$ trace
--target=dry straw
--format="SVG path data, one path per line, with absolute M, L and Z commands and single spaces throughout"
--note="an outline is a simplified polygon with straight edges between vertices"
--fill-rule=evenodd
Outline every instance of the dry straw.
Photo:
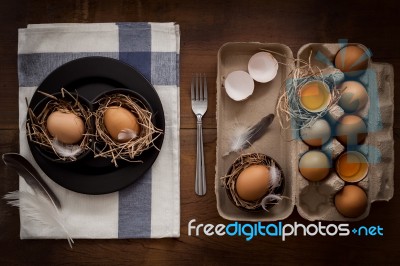
M 145 106 L 137 99 L 117 92 L 116 94 L 108 95 L 102 98 L 96 103 L 99 107 L 94 114 L 96 131 L 95 137 L 96 137 L 95 157 L 102 157 L 111 158 L 111 162 L 118 168 L 117 160 L 119 159 L 131 162 L 141 162 L 136 158 L 144 151 L 152 147 L 158 149 L 154 142 L 163 132 L 152 124 L 152 113 L 146 109 L 140 106 Z M 141 128 L 139 135 L 135 138 L 123 143 L 117 142 L 110 137 L 104 124 L 104 114 L 108 107 L 124 107 L 135 115 Z
M 37 145 L 42 149 L 55 154 L 58 159 L 55 160 L 68 161 L 76 161 L 77 156 L 90 149 L 91 135 L 90 133 L 91 129 L 90 122 L 91 114 L 89 108 L 83 105 L 79 102 L 78 96 L 74 95 L 62 88 L 60 98 L 40 91 L 39 92 L 49 99 L 38 115 L 30 107 L 28 110 L 28 118 L 26 123 L 27 135 L 29 140 Z M 71 113 L 81 118 L 84 122 L 86 131 L 82 140 L 79 144 L 73 145 L 67 145 L 61 144 L 51 136 L 47 129 L 47 120 L 50 114 L 56 111 L 59 111 L 65 113 Z M 65 156 L 65 150 L 74 150 L 75 152 L 69 156 Z
M 273 159 L 263 154 L 259 153 L 252 153 L 248 154 L 244 154 L 239 157 L 235 161 L 232 165 L 227 175 L 221 177 L 222 184 L 226 188 L 228 193 L 236 206 L 243 208 L 247 210 L 254 211 L 263 209 L 267 211 L 269 207 L 270 207 L 277 203 L 282 199 L 282 195 L 278 194 L 275 194 L 282 184 L 283 176 L 281 170 L 275 163 Z M 265 196 L 256 201 L 247 201 L 240 198 L 236 190 L 236 182 L 238 178 L 242 171 L 249 167 L 254 165 L 264 165 L 268 167 L 270 175 L 270 184 L 267 188 L 265 192 Z
M 331 109 L 335 107 L 340 97 L 340 93 L 335 87 L 344 80 L 344 74 L 339 70 L 330 66 L 322 69 L 311 63 L 312 53 L 312 49 L 307 60 L 291 58 L 273 51 L 262 49 L 263 50 L 277 55 L 283 58 L 290 60 L 290 64 L 279 63 L 289 68 L 289 73 L 281 87 L 283 91 L 278 99 L 276 107 L 276 112 L 282 129 L 289 129 L 292 125 L 293 121 L 296 125 L 295 130 L 299 130 L 312 124 L 318 119 L 327 114 Z M 306 83 L 311 81 L 320 81 L 326 84 L 330 89 L 331 99 L 326 109 L 319 112 L 311 112 L 303 108 L 300 103 L 300 90 Z

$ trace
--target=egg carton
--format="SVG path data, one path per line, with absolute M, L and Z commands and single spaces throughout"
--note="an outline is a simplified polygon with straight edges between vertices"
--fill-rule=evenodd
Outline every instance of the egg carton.
M 368 175 L 361 181 L 356 184 L 364 189 L 368 196 L 368 207 L 362 215 L 356 218 L 343 217 L 336 209 L 334 205 L 334 195 L 344 187 L 345 183 L 332 169 L 328 177 L 318 182 L 311 182 L 302 177 L 298 169 L 298 162 L 301 155 L 310 149 L 301 139 L 293 135 L 291 130 L 282 130 L 277 117 L 271 124 L 266 134 L 241 153 L 249 153 L 258 152 L 266 154 L 276 160 L 282 168 L 285 179 L 285 187 L 282 201 L 267 212 L 246 212 L 239 209 L 230 201 L 221 182 L 221 177 L 225 175 L 233 162 L 240 154 L 234 153 L 224 156 L 229 149 L 231 141 L 239 127 L 249 127 L 255 124 L 264 116 L 275 112 L 276 104 L 284 89 L 289 69 L 284 66 L 292 63 L 293 54 L 290 48 L 286 45 L 274 43 L 252 43 L 235 42 L 223 44 L 218 53 L 217 100 L 216 116 L 217 120 L 217 139 L 215 189 L 218 213 L 225 219 L 239 221 L 273 221 L 285 219 L 292 213 L 295 206 L 301 216 L 308 220 L 347 221 L 360 220 L 368 216 L 371 208 L 371 203 L 375 201 L 390 200 L 393 196 L 394 152 L 393 147 L 393 97 L 394 93 L 393 76 L 393 69 L 391 64 L 370 62 L 368 70 L 362 75 L 356 78 L 365 85 L 371 100 L 366 107 L 358 113 L 366 122 L 369 133 L 364 143 L 358 148 L 365 155 L 370 163 Z M 223 87 L 224 80 L 229 73 L 236 70 L 242 70 L 247 71 L 247 63 L 252 55 L 262 50 L 270 51 L 281 64 L 275 79 L 267 83 L 256 83 L 254 93 L 247 100 L 239 102 L 234 101 L 228 97 Z M 302 46 L 296 57 L 308 61 L 311 49 L 316 56 L 311 57 L 311 64 L 324 68 L 328 62 L 332 62 L 336 54 L 344 44 L 326 44 L 313 43 Z M 333 137 L 329 143 L 323 146 L 321 150 L 335 158 L 346 149 Z M 337 106 L 326 116 L 333 124 L 344 112 Z M 360 44 L 353 44 L 361 46 L 365 50 L 368 50 Z

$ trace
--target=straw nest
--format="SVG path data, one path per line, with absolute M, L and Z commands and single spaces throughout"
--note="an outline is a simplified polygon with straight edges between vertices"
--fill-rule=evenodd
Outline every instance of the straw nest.
M 41 148 L 43 150 L 55 155 L 55 160 L 66 161 L 75 161 L 79 155 L 90 149 L 91 137 L 90 139 L 91 125 L 90 121 L 91 113 L 88 107 L 81 104 L 77 95 L 73 95 L 65 89 L 61 89 L 61 93 L 59 99 L 55 96 L 39 91 L 42 94 L 49 100 L 45 104 L 42 110 L 36 110 L 41 112 L 36 114 L 30 107 L 28 110 L 28 116 L 26 124 L 27 136 L 30 141 Z M 68 145 L 61 143 L 51 136 L 47 128 L 47 119 L 54 111 L 59 111 L 65 113 L 72 113 L 79 117 L 83 120 L 85 127 L 85 133 L 80 143 L 72 145 Z
M 283 175 L 282 171 L 272 158 L 260 153 L 250 153 L 248 154 L 244 154 L 237 158 L 226 175 L 221 178 L 222 183 L 233 203 L 240 208 L 243 208 L 250 211 L 257 211 L 263 209 L 266 211 L 271 207 L 279 202 L 283 198 L 280 192 L 282 192 L 283 180 Z M 247 201 L 240 198 L 236 190 L 236 182 L 241 172 L 252 165 L 265 165 L 269 169 L 270 177 L 270 183 L 268 188 L 267 188 L 263 197 L 255 201 Z
M 97 101 L 98 108 L 94 114 L 96 131 L 95 136 L 96 140 L 94 152 L 95 152 L 95 157 L 100 157 L 111 158 L 111 162 L 117 167 L 118 167 L 117 159 L 133 162 L 142 162 L 136 158 L 145 151 L 152 147 L 159 149 L 153 142 L 164 133 L 152 124 L 152 113 L 144 108 L 144 104 L 139 100 L 130 96 L 119 93 L 116 94 L 108 95 Z M 109 134 L 105 126 L 104 119 L 104 114 L 108 107 L 122 107 L 126 109 L 136 116 L 139 125 L 141 129 L 139 135 L 126 142 L 121 143 L 114 140 Z
M 277 102 L 276 111 L 280 124 L 283 129 L 288 129 L 295 123 L 295 129 L 300 130 L 301 128 L 310 126 L 318 119 L 324 116 L 333 108 L 335 108 L 340 97 L 340 93 L 335 87 L 344 80 L 344 75 L 340 70 L 335 68 L 332 66 L 328 66 L 325 68 L 321 68 L 311 63 L 312 53 L 311 49 L 308 60 L 290 58 L 284 55 L 269 50 L 261 49 L 269 52 L 289 60 L 290 64 L 279 63 L 289 68 L 289 73 L 284 82 L 282 83 L 283 91 Z M 300 90 L 306 83 L 311 81 L 320 81 L 326 84 L 329 88 L 331 97 L 327 108 L 319 112 L 311 112 L 303 108 L 300 103 Z

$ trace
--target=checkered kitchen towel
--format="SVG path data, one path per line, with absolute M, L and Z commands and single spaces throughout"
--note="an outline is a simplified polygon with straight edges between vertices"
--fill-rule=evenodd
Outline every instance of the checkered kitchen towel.
M 67 228 L 73 238 L 146 238 L 179 237 L 180 230 L 179 123 L 179 44 L 180 39 L 179 26 L 173 23 L 101 23 L 97 24 L 46 24 L 30 25 L 26 28 L 19 30 L 18 55 L 20 153 L 33 163 L 59 198 L 63 205 L 62 212 L 66 219 Z M 42 172 L 33 159 L 27 143 L 25 125 L 27 110 L 25 98 L 29 100 L 42 80 L 56 68 L 69 61 L 86 56 L 103 56 L 118 59 L 131 65 L 141 72 L 154 86 L 161 99 L 165 113 L 166 125 L 164 142 L 160 153 L 154 165 L 143 177 L 129 187 L 118 192 L 104 195 L 85 195 L 67 190 L 55 183 Z M 62 233 L 52 228 L 47 228 L 27 218 L 24 213 L 20 212 L 21 228 L 20 235 L 21 239 L 36 238 L 62 238 Z M 21 177 L 20 180 L 20 190 L 25 191 L 30 189 Z

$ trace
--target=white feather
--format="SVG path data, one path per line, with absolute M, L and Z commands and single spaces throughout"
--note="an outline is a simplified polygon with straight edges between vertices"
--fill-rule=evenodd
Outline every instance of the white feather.
M 62 156 L 60 157 L 72 158 L 76 159 L 77 156 L 83 151 L 81 147 L 78 145 L 70 145 L 64 144 L 60 142 L 56 139 L 53 139 L 52 142 L 54 149 L 58 155 Z
M 35 195 L 28 192 L 22 191 L 16 191 L 7 193 L 4 197 L 10 205 L 17 207 L 30 219 L 42 225 L 47 226 L 53 229 L 57 230 L 67 239 L 71 249 L 74 242 L 68 231 L 64 222 L 64 218 L 57 208 L 49 201 L 41 195 Z
M 271 181 L 270 186 L 270 190 L 272 193 L 275 189 L 276 188 L 280 186 L 281 182 L 281 171 L 276 167 L 274 162 L 272 162 L 272 164 L 269 169 L 270 173 L 270 179 Z
M 238 125 L 238 126 L 234 128 L 233 137 L 232 141 L 231 142 L 230 152 L 240 152 L 245 143 L 247 143 L 249 136 L 248 128 L 243 126 Z
M 118 134 L 117 138 L 118 138 L 119 141 L 128 141 L 137 137 L 137 132 L 131 129 L 122 129 Z
M 282 196 L 280 195 L 272 194 L 268 194 L 270 195 L 265 196 L 262 200 L 260 204 L 261 204 L 262 208 L 266 211 L 268 211 L 267 207 L 269 203 L 270 205 L 272 201 L 278 201 L 282 200 Z

